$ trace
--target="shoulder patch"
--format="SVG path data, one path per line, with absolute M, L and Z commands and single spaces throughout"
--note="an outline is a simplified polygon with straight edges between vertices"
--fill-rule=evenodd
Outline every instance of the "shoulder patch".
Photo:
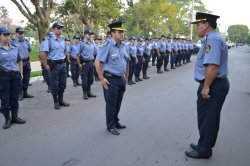
M 206 53 L 209 53 L 212 48 L 213 47 L 209 44 L 207 44 L 205 50 Z

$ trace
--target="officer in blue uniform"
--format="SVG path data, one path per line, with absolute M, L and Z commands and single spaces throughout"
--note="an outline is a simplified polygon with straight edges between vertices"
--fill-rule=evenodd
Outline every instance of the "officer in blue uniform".
M 158 41 L 157 48 L 158 57 L 157 58 L 157 72 L 158 74 L 162 74 L 163 72 L 162 73 L 161 68 L 163 64 L 164 59 L 166 56 L 166 45 L 165 36 L 163 35 L 161 35 L 161 39 Z
M 167 67 L 169 63 L 169 60 L 171 52 L 171 44 L 170 40 L 169 42 L 170 38 L 168 35 L 166 42 L 166 55 L 164 59 L 164 71 L 170 71 Z
M 69 70 L 70 72 L 70 62 L 71 64 L 70 59 L 70 55 L 67 53 L 65 57 L 66 67 L 67 77 L 70 77 Z M 71 43 L 71 41 L 69 37 L 66 37 L 65 40 L 66 46 L 66 50 L 70 47 Z
M 50 93 L 51 93 L 50 87 L 49 84 L 48 72 L 45 67 L 44 67 L 42 63 L 41 52 L 44 52 L 41 50 L 43 50 L 46 38 L 50 39 L 49 38 L 54 34 L 51 32 L 47 32 L 45 37 L 43 38 L 41 43 L 40 44 L 38 48 L 38 53 L 39 59 L 41 63 L 42 73 L 44 80 L 46 83 L 48 87 L 47 92 Z
M 189 46 L 188 45 L 189 49 L 187 59 L 187 63 L 190 63 L 191 62 L 191 58 L 194 47 L 194 45 L 192 41 L 193 40 L 189 40 L 189 44 L 188 42 Z
M 147 79 L 151 78 L 147 75 L 147 71 L 150 59 L 152 46 L 151 47 L 150 40 L 150 39 L 146 37 L 145 40 L 145 44 L 142 46 L 144 47 L 143 52 L 143 79 Z
M 80 49 L 78 59 L 78 64 L 81 71 L 82 86 L 83 92 L 83 96 L 84 100 L 86 100 L 90 97 L 93 98 L 97 96 L 91 92 L 91 85 L 93 84 L 94 78 L 94 58 L 95 50 L 94 43 L 91 42 L 92 36 L 94 34 L 90 29 L 86 29 L 84 32 L 84 39 L 80 46 Z
M 137 54 L 136 52 L 137 56 L 137 61 L 136 61 L 137 63 L 135 65 L 135 82 L 143 81 L 140 77 L 140 73 L 142 69 L 143 63 L 143 53 L 144 49 L 142 44 L 143 40 L 144 39 L 140 38 L 136 41 L 138 41 L 137 48 Z
M 94 46 L 95 51 L 94 58 L 96 58 L 97 54 L 99 51 L 102 45 L 101 44 L 102 38 L 98 36 L 94 38 L 94 43 L 95 41 Z M 96 82 L 100 81 L 97 73 L 96 70 L 95 65 L 94 68 L 94 73 L 95 81 L 98 81 Z
M 171 54 L 170 58 L 171 56 L 171 61 L 170 59 L 171 63 L 170 61 L 171 65 L 171 69 L 177 69 L 173 66 L 175 65 L 176 57 L 175 42 L 175 36 L 172 41 L 171 40 L 171 38 L 169 42 L 171 42 Z
M 197 56 L 194 75 L 196 81 L 200 83 L 197 93 L 198 97 L 197 102 L 198 126 L 200 137 L 197 145 L 191 143 L 190 147 L 194 150 L 184 152 L 186 155 L 192 158 L 210 158 L 212 155 L 212 149 L 215 145 L 218 133 L 220 122 L 220 115 L 222 107 L 228 93 L 229 89 L 229 82 L 227 78 L 228 72 L 228 51 L 227 46 L 224 39 L 216 30 L 217 25 L 216 21 L 220 17 L 215 15 L 204 13 L 196 12 L 196 21 L 192 22 L 193 24 L 197 24 L 197 33 L 199 37 L 203 38 L 201 47 Z
M 124 37 L 124 33 L 125 29 L 122 26 L 122 21 L 118 21 L 111 24 L 109 24 L 110 30 L 112 34 L 112 39 L 104 44 L 97 56 L 95 63 L 98 75 L 102 83 L 104 92 L 104 96 L 106 103 L 106 114 L 107 130 L 111 133 L 115 135 L 119 135 L 121 133 L 116 129 L 123 129 L 127 126 L 120 124 L 118 116 L 120 109 L 124 93 L 126 89 L 126 80 L 128 79 L 129 61 L 129 56 L 127 51 L 125 45 L 121 42 Z
M 6 129 L 10 127 L 12 123 L 22 124 L 26 122 L 22 119 L 18 117 L 18 111 L 19 107 L 18 98 L 21 88 L 22 71 L 23 67 L 22 60 L 23 55 L 21 55 L 22 52 L 19 46 L 13 45 L 10 44 L 10 31 L 5 28 L 0 28 L 0 95 L 1 105 L 0 112 L 4 115 L 5 119 L 5 124 L 4 122 L 3 128 Z M 10 113 L 11 111 L 11 115 L 10 117 Z
M 30 79 L 31 68 L 30 63 L 30 56 L 32 49 L 30 44 L 28 40 L 24 38 L 24 29 L 20 27 L 17 27 L 16 30 L 16 36 L 11 42 L 12 45 L 16 45 L 16 46 L 20 47 L 21 54 L 23 55 L 22 59 L 23 63 L 23 75 L 22 84 L 22 88 L 20 92 L 19 100 L 23 100 L 23 98 L 33 98 L 33 96 L 27 93 Z
M 73 36 L 74 41 L 68 46 L 68 52 L 70 56 L 69 60 L 70 62 L 71 77 L 73 82 L 73 87 L 77 87 L 77 85 L 80 85 L 79 80 L 79 69 L 77 61 L 77 56 L 79 52 L 80 48 L 80 36 L 76 34 L 76 35 Z
M 135 43 L 136 39 L 136 37 L 135 36 L 131 36 L 129 40 L 130 40 L 129 49 L 130 62 L 129 63 L 129 72 L 128 81 L 128 85 L 131 85 L 136 84 L 136 83 L 132 81 L 133 76 L 135 73 L 135 65 L 137 62 L 137 47 Z
M 65 39 L 62 35 L 62 29 L 64 26 L 58 22 L 55 22 L 52 26 L 53 31 L 53 35 L 49 38 L 46 38 L 45 43 L 44 41 L 44 46 L 41 51 L 41 58 L 44 66 L 48 71 L 49 81 L 54 102 L 54 108 L 56 109 L 60 109 L 60 106 L 68 107 L 70 105 L 64 101 L 64 92 L 66 88 L 66 84 L 67 74 L 65 60 L 67 52 L 66 47 Z
M 152 66 L 155 66 L 155 60 L 157 59 L 158 53 L 157 52 L 157 48 L 158 38 L 154 38 L 154 40 L 152 44 Z

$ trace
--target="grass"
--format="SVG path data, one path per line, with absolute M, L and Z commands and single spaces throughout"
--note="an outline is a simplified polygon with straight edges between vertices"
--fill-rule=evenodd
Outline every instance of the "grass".
M 38 52 L 38 43 L 36 43 L 36 44 L 32 46 L 31 58 L 31 62 L 38 61 L 39 61 Z
M 33 71 L 31 72 L 31 76 L 29 77 L 33 77 L 42 76 L 42 71 L 41 70 L 39 71 Z

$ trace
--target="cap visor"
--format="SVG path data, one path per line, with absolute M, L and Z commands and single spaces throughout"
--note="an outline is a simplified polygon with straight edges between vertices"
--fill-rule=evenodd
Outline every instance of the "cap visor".
M 126 29 L 122 28 L 111 28 L 114 30 L 126 31 Z

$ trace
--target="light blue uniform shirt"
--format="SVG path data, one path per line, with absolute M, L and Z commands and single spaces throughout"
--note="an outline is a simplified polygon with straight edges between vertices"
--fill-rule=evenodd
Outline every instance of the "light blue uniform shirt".
M 94 44 L 89 41 L 88 42 L 85 38 L 84 40 L 80 45 L 80 53 L 79 51 L 80 56 L 82 59 L 87 61 L 94 60 L 95 50 Z
M 167 49 L 170 53 L 172 49 L 171 42 L 166 42 L 166 51 Z
M 124 76 L 126 71 L 126 66 L 129 61 L 129 57 L 128 53 L 124 44 L 120 44 L 122 45 L 118 46 L 115 40 L 113 39 L 112 39 L 109 41 L 104 45 L 101 48 L 97 55 L 96 59 L 102 62 L 102 68 L 104 72 L 107 72 L 117 76 Z
M 150 44 L 145 44 L 144 47 L 144 53 L 148 56 L 152 55 L 151 54 L 152 45 Z
M 56 38 L 54 32 L 52 36 L 51 34 L 51 37 L 45 39 L 44 44 L 44 46 L 41 51 L 47 52 L 48 56 L 48 60 L 61 60 L 65 59 L 66 55 L 65 56 L 66 50 L 66 46 L 65 39 L 62 37 L 58 38 L 58 39 Z
M 9 45 L 9 49 L 7 50 L 4 48 L 3 47 L 1 43 L 0 44 L 0 69 L 4 70 L 4 71 L 8 72 L 12 71 L 17 72 L 19 71 L 18 61 L 22 60 L 23 55 L 21 54 L 20 47 L 14 46 L 10 44 Z
M 19 47 L 20 49 L 21 55 L 23 56 L 22 59 L 26 59 L 29 58 L 29 54 L 32 50 L 31 46 L 28 40 L 26 39 L 19 40 L 17 37 L 15 38 L 11 41 L 11 45 L 12 44 Z
M 101 46 L 101 45 L 94 44 L 95 54 L 96 56 L 100 50 Z
M 172 44 L 172 48 L 176 53 L 178 50 L 178 44 L 175 42 L 173 42 Z
M 157 44 L 157 49 L 160 49 L 160 52 L 162 52 L 166 53 L 166 42 L 164 41 L 159 41 Z
M 134 58 L 136 58 L 137 49 L 136 44 L 130 44 L 129 47 L 129 55 Z
M 143 56 L 143 52 L 144 50 L 143 45 L 137 45 L 137 54 L 136 52 L 137 56 L 142 57 Z
M 227 77 L 228 73 L 228 49 L 226 43 L 224 39 L 219 33 L 214 30 L 211 30 L 206 36 L 203 41 L 200 49 L 197 55 L 197 57 L 195 67 L 194 76 L 196 81 L 201 81 L 205 79 L 205 73 L 206 65 L 211 64 L 217 65 L 219 68 L 219 70 L 216 77 L 223 78 Z
M 79 43 L 75 44 L 77 43 L 71 43 L 71 44 L 66 47 L 68 47 L 67 51 L 70 55 L 70 57 L 73 57 L 71 58 L 76 59 L 77 56 L 79 52 L 80 48 L 80 41 Z

